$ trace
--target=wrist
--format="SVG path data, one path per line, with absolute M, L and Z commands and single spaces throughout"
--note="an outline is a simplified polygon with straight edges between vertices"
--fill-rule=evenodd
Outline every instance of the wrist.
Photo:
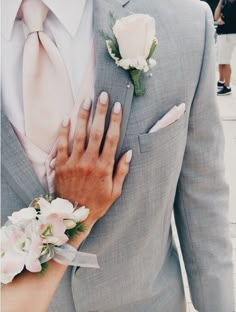
M 91 231 L 93 227 L 97 220 L 95 220 L 91 217 L 89 216 L 85 221 L 81 222 L 85 227 L 85 231 L 83 232 L 79 232 L 75 238 L 69 240 L 68 243 L 69 244 L 75 248 L 79 248 L 83 241 L 87 238 Z

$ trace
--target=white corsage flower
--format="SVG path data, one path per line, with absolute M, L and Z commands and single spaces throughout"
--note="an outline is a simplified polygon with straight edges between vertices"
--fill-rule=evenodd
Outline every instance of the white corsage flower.
M 89 209 L 85 207 L 77 209 L 77 205 L 73 206 L 69 201 L 59 198 L 53 200 L 49 195 L 44 198 L 42 197 L 36 198 L 31 202 L 30 207 L 21 209 L 8 217 L 9 221 L 2 227 L 0 232 L 1 236 L 1 282 L 6 284 L 12 281 L 15 276 L 22 272 L 24 268 L 31 272 L 42 272 L 46 269 L 48 260 L 53 259 L 64 264 L 91 267 L 98 267 L 97 259 L 95 255 L 86 254 L 87 259 L 87 263 L 83 262 L 83 255 L 74 248 L 73 248 L 66 243 L 80 232 L 84 232 L 85 227 L 82 222 L 86 220 L 89 214 Z
M 55 198 L 57 199 L 51 201 L 51 203 L 46 200 L 47 199 L 41 198 L 40 198 L 38 202 L 40 209 L 41 213 L 41 217 L 48 217 L 55 214 L 56 215 L 63 219 L 64 219 L 64 223 L 67 229 L 71 229 L 75 227 L 78 222 L 82 222 L 87 219 L 87 218 L 89 214 L 89 209 L 85 207 L 83 207 L 76 209 L 77 208 L 72 205 L 72 203 L 67 200 L 59 198 Z
M 3 226 L 1 229 L 1 282 L 5 284 L 11 282 L 14 277 L 22 271 L 25 266 L 28 271 L 37 272 L 41 271 L 41 265 L 39 259 L 42 250 L 43 244 L 40 237 L 27 236 L 27 232 L 15 225 L 12 224 L 8 226 Z
M 12 224 L 25 225 L 26 225 L 34 219 L 35 219 L 36 215 L 37 215 L 37 211 L 32 207 L 27 207 L 29 208 L 24 208 L 19 211 L 15 212 L 10 216 L 8 218 L 11 222 Z
M 128 70 L 134 86 L 135 95 L 138 96 L 144 95 L 145 89 L 141 85 L 141 73 L 146 72 L 151 68 L 156 65 L 156 61 L 151 58 L 157 46 L 157 40 L 155 34 L 155 20 L 151 16 L 144 14 L 132 14 L 132 15 L 122 18 L 116 21 L 112 29 L 113 37 L 105 35 L 107 49 L 110 55 L 114 60 L 117 66 L 121 67 L 126 70 Z

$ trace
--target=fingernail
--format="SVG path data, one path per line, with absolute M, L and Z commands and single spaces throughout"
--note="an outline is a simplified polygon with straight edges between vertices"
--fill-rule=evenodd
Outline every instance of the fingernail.
M 107 103 L 108 99 L 108 95 L 106 91 L 105 93 L 104 91 L 100 94 L 100 98 L 99 99 L 101 104 L 103 104 L 103 105 Z
M 117 101 L 114 105 L 114 110 L 113 110 L 115 114 L 119 114 L 121 110 L 121 104 L 118 102 Z
M 62 126 L 65 127 L 67 127 L 69 123 L 69 116 L 67 116 L 69 115 L 65 116 L 62 122 Z
M 85 110 L 89 110 L 91 106 L 91 99 L 90 98 L 86 98 L 83 103 L 83 107 Z
M 130 163 L 131 159 L 132 159 L 132 154 L 133 154 L 132 150 L 129 150 L 126 154 L 126 162 L 129 163 Z

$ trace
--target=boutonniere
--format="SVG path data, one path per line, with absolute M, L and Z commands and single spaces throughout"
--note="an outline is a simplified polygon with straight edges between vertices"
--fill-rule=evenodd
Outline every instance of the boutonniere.
M 103 33 L 106 41 L 106 44 L 109 54 L 115 62 L 117 66 L 121 67 L 129 72 L 129 74 L 134 86 L 134 91 L 136 96 L 141 96 L 145 94 L 145 89 L 141 83 L 141 78 L 142 74 L 148 72 L 152 67 L 156 65 L 156 61 L 152 57 L 157 45 L 157 39 L 155 33 L 155 20 L 151 16 L 144 14 L 134 14 L 124 17 L 115 21 L 113 16 L 112 31 L 112 36 L 109 36 Z

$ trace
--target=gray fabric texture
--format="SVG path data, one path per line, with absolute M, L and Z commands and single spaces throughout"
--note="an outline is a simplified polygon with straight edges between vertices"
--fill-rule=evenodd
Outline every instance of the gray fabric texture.
M 213 21 L 209 7 L 199 1 L 189 0 L 132 0 L 123 8 L 121 1 L 111 0 L 94 0 L 94 18 L 96 45 L 96 79 L 95 92 L 97 96 L 103 89 L 110 93 L 111 105 L 117 100 L 123 104 L 123 116 L 121 137 L 117 154 L 118 159 L 126 150 L 133 149 L 133 157 L 129 174 L 125 182 L 122 195 L 103 218 L 97 222 L 81 250 L 97 254 L 101 269 L 72 268 L 68 269 L 50 305 L 49 311 L 60 312 L 164 312 L 185 312 L 184 294 L 179 262 L 171 231 L 171 215 L 174 211 L 194 306 L 199 312 L 234 312 L 232 250 L 229 233 L 228 208 L 228 188 L 224 179 L 223 157 L 224 141 L 216 103 L 214 34 Z M 154 16 L 159 44 L 155 54 L 157 65 L 152 71 L 152 78 L 145 77 L 146 93 L 143 97 L 133 97 L 133 88 L 128 75 L 125 71 L 117 67 L 107 53 L 104 40 L 100 34 L 100 30 L 109 31 L 110 19 L 110 10 L 118 18 L 134 13 L 145 13 Z M 28 205 L 32 198 L 44 192 L 7 119 L 3 113 L 2 118 L 2 222 L 6 221 L 8 215 L 17 210 Z M 166 113 L 174 106 L 186 102 L 186 112 L 177 122 L 155 133 L 148 134 L 148 130 Z

